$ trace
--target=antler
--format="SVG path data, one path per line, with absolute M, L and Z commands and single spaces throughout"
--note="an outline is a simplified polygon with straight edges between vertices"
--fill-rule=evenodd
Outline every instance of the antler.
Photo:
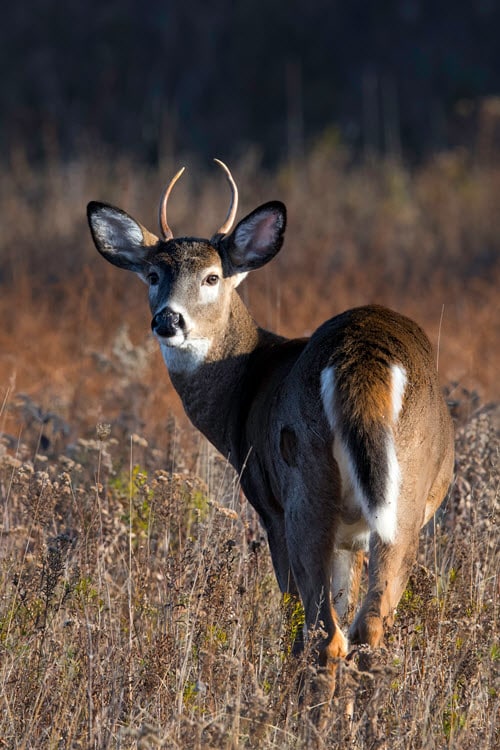
M 168 225 L 167 218 L 167 204 L 169 196 L 173 187 L 185 170 L 183 166 L 176 174 L 164 191 L 162 198 L 160 202 L 159 217 L 160 228 L 165 241 L 169 240 L 173 238 L 173 233 Z
M 234 222 L 236 216 L 238 205 L 238 189 L 229 169 L 220 159 L 214 159 L 215 162 L 221 166 L 225 173 L 231 189 L 231 201 L 227 216 L 223 224 L 216 233 L 223 235 L 229 232 Z M 185 170 L 183 166 L 176 174 L 164 191 L 162 198 L 160 202 L 159 217 L 160 228 L 165 241 L 172 239 L 173 233 L 168 224 L 167 219 L 167 202 L 173 187 Z
M 214 161 L 221 166 L 225 173 L 231 189 L 231 201 L 228 213 L 224 222 L 216 234 L 227 234 L 230 230 L 233 224 L 237 212 L 238 204 L 238 192 L 236 184 L 228 167 L 219 159 L 215 158 Z

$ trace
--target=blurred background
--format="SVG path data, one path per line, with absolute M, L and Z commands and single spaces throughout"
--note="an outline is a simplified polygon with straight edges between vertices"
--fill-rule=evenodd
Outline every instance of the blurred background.
M 249 148 L 256 149 L 265 163 L 273 166 L 292 157 L 302 157 L 316 139 L 327 137 L 360 153 L 372 152 L 402 156 L 413 162 L 444 148 L 477 145 L 477 122 L 489 115 L 482 98 L 499 92 L 500 64 L 498 45 L 500 7 L 494 0 L 456 1 L 405 0 L 380 2 L 316 0 L 264 0 L 216 1 L 132 0 L 84 1 L 31 0 L 5 7 L 1 34 L 2 96 L 0 103 L 0 137 L 6 152 L 21 146 L 29 158 L 74 157 L 84 148 L 106 147 L 113 154 L 126 154 L 153 165 L 166 156 L 224 154 L 229 160 L 244 156 Z
M 423 0 L 392 2 L 248 1 L 86 0 L 34 0 L 5 6 L 0 34 L 0 314 L 0 374 L 1 430 L 10 435 L 44 434 L 47 451 L 74 434 L 93 432 L 98 421 L 109 421 L 117 432 L 145 431 L 164 444 L 167 423 L 186 424 L 149 332 L 149 315 L 141 282 L 106 265 L 93 249 L 85 218 L 86 202 L 97 198 L 120 206 L 155 231 L 158 198 L 165 183 L 183 163 L 190 167 L 170 202 L 174 232 L 209 236 L 225 215 L 228 198 L 226 182 L 211 161 L 214 155 L 228 162 L 240 187 L 240 217 L 264 200 L 281 199 L 289 206 L 289 226 L 284 249 L 275 262 L 248 281 L 241 291 L 260 324 L 288 335 L 304 335 L 344 308 L 373 301 L 390 305 L 420 321 L 434 342 L 444 387 L 467 408 L 498 397 L 500 194 L 500 5 L 492 0 L 434 3 Z

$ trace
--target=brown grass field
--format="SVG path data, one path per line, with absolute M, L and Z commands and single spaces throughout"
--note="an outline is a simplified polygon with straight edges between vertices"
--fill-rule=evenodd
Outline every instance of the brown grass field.
M 154 231 L 160 190 L 179 165 L 168 162 L 155 170 L 100 154 L 66 165 L 54 158 L 35 170 L 18 151 L 0 176 L 0 654 L 0 749 L 225 748 L 489 749 L 498 748 L 500 693 L 498 494 L 500 329 L 500 162 L 483 163 L 466 153 L 443 154 L 412 171 L 391 160 L 352 164 L 346 154 L 323 143 L 311 150 L 305 162 L 263 174 L 256 154 L 231 167 L 240 187 L 240 216 L 266 200 L 281 199 L 288 205 L 289 223 L 284 248 L 275 261 L 246 281 L 241 291 L 259 323 L 287 335 L 305 335 L 329 317 L 349 307 L 370 302 L 384 303 L 416 319 L 430 335 L 457 427 L 457 475 L 447 501 L 421 537 L 420 556 L 382 653 L 354 655 L 339 668 L 336 695 L 319 728 L 311 718 L 307 655 L 298 663 L 288 653 L 301 616 L 280 596 L 258 519 L 242 496 L 234 473 L 186 420 L 150 334 L 148 309 L 142 282 L 106 264 L 93 249 L 85 218 L 85 203 L 96 198 L 122 207 Z M 188 159 L 189 170 L 171 198 L 169 218 L 176 234 L 210 235 L 224 217 L 229 194 L 218 169 L 207 171 Z M 345 704 L 354 699 L 353 723 L 344 718 Z M 305 674 L 302 701 L 296 685 Z

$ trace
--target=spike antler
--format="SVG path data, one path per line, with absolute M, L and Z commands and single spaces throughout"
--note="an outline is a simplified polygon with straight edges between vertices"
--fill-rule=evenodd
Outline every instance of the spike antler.
M 238 206 L 238 189 L 229 169 L 220 159 L 214 159 L 215 162 L 221 166 L 225 173 L 228 182 L 231 188 L 231 203 L 225 221 L 216 233 L 216 235 L 224 235 L 229 232 L 234 222 Z M 185 170 L 183 166 L 176 174 L 164 191 L 160 202 L 159 217 L 159 222 L 162 235 L 164 240 L 167 241 L 173 238 L 173 233 L 168 224 L 167 217 L 167 205 L 170 194 L 175 184 Z
M 172 239 L 173 233 L 168 224 L 167 219 L 167 204 L 169 196 L 173 187 L 185 170 L 183 166 L 176 174 L 164 191 L 162 198 L 160 202 L 159 217 L 160 228 L 165 241 Z
M 215 158 L 214 161 L 221 166 L 225 173 L 231 189 L 231 201 L 228 213 L 224 222 L 216 234 L 227 234 L 230 230 L 234 222 L 238 206 L 238 192 L 236 184 L 228 167 L 219 159 Z

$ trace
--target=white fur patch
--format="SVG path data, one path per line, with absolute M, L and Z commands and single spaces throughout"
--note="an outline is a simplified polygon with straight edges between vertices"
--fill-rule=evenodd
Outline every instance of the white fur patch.
M 396 423 L 402 407 L 407 380 L 407 376 L 405 368 L 398 364 L 393 364 L 391 367 L 391 389 L 392 411 L 393 422 Z
M 355 465 L 348 448 L 342 440 L 339 417 L 336 412 L 335 399 L 335 372 L 333 367 L 323 369 L 321 376 L 321 394 L 326 416 L 334 434 L 333 453 L 341 474 L 343 502 L 351 509 L 360 508 L 371 530 L 377 533 L 384 543 L 394 543 L 397 530 L 397 504 L 400 486 L 400 471 L 397 459 L 392 429 L 388 432 L 386 441 L 387 481 L 383 502 L 373 511 L 359 482 Z M 394 365 L 392 369 L 392 414 L 398 416 L 401 408 L 406 380 L 406 373 L 400 366 Z
M 176 346 L 168 345 L 159 339 L 161 352 L 166 365 L 169 372 L 186 373 L 194 372 L 205 360 L 211 343 L 209 339 L 189 339 Z
M 367 519 L 368 502 L 359 483 L 356 470 L 347 447 L 342 440 L 340 426 L 335 405 L 335 377 L 334 366 L 323 369 L 321 376 L 321 394 L 325 413 L 331 428 L 334 433 L 333 454 L 338 465 L 342 483 L 342 499 L 348 509 L 354 511 L 362 508 L 363 514 Z
M 220 283 L 213 285 L 202 285 L 200 292 L 200 300 L 202 304 L 207 304 L 215 302 L 218 298 L 220 293 Z
M 326 416 L 332 430 L 335 429 L 334 404 L 335 387 L 334 368 L 330 367 L 324 369 L 321 373 L 320 379 L 321 387 L 321 396 Z
M 134 247 L 142 245 L 143 241 L 143 235 L 140 227 L 132 218 L 122 213 L 116 212 L 113 208 L 102 207 L 92 215 L 92 225 L 97 236 L 106 248 L 113 251 L 122 253 L 128 257 L 129 255 L 135 258 L 135 252 L 130 253 L 130 246 Z
M 396 453 L 393 428 L 391 428 L 387 437 L 386 449 L 387 453 L 387 481 L 385 493 L 385 502 L 377 511 L 375 517 L 377 532 L 383 541 L 390 543 L 395 541 L 397 529 L 397 508 L 401 482 L 401 475 Z M 400 364 L 392 364 L 391 369 L 391 396 L 393 425 L 397 423 L 402 408 L 407 379 L 406 371 Z
M 387 478 L 384 501 L 376 510 L 373 514 L 373 526 L 384 543 L 392 543 L 395 541 L 397 529 L 397 508 L 400 485 L 400 470 L 396 455 L 393 436 L 391 431 L 387 439 L 386 445 L 387 467 Z
M 235 289 L 247 276 L 249 272 L 243 272 L 241 273 L 236 274 L 232 277 L 234 285 Z
M 362 549 L 367 553 L 369 548 L 369 540 L 370 530 L 365 518 L 361 517 L 358 521 L 351 523 L 340 522 L 337 526 L 335 533 L 335 546 L 337 549 L 356 550 Z

